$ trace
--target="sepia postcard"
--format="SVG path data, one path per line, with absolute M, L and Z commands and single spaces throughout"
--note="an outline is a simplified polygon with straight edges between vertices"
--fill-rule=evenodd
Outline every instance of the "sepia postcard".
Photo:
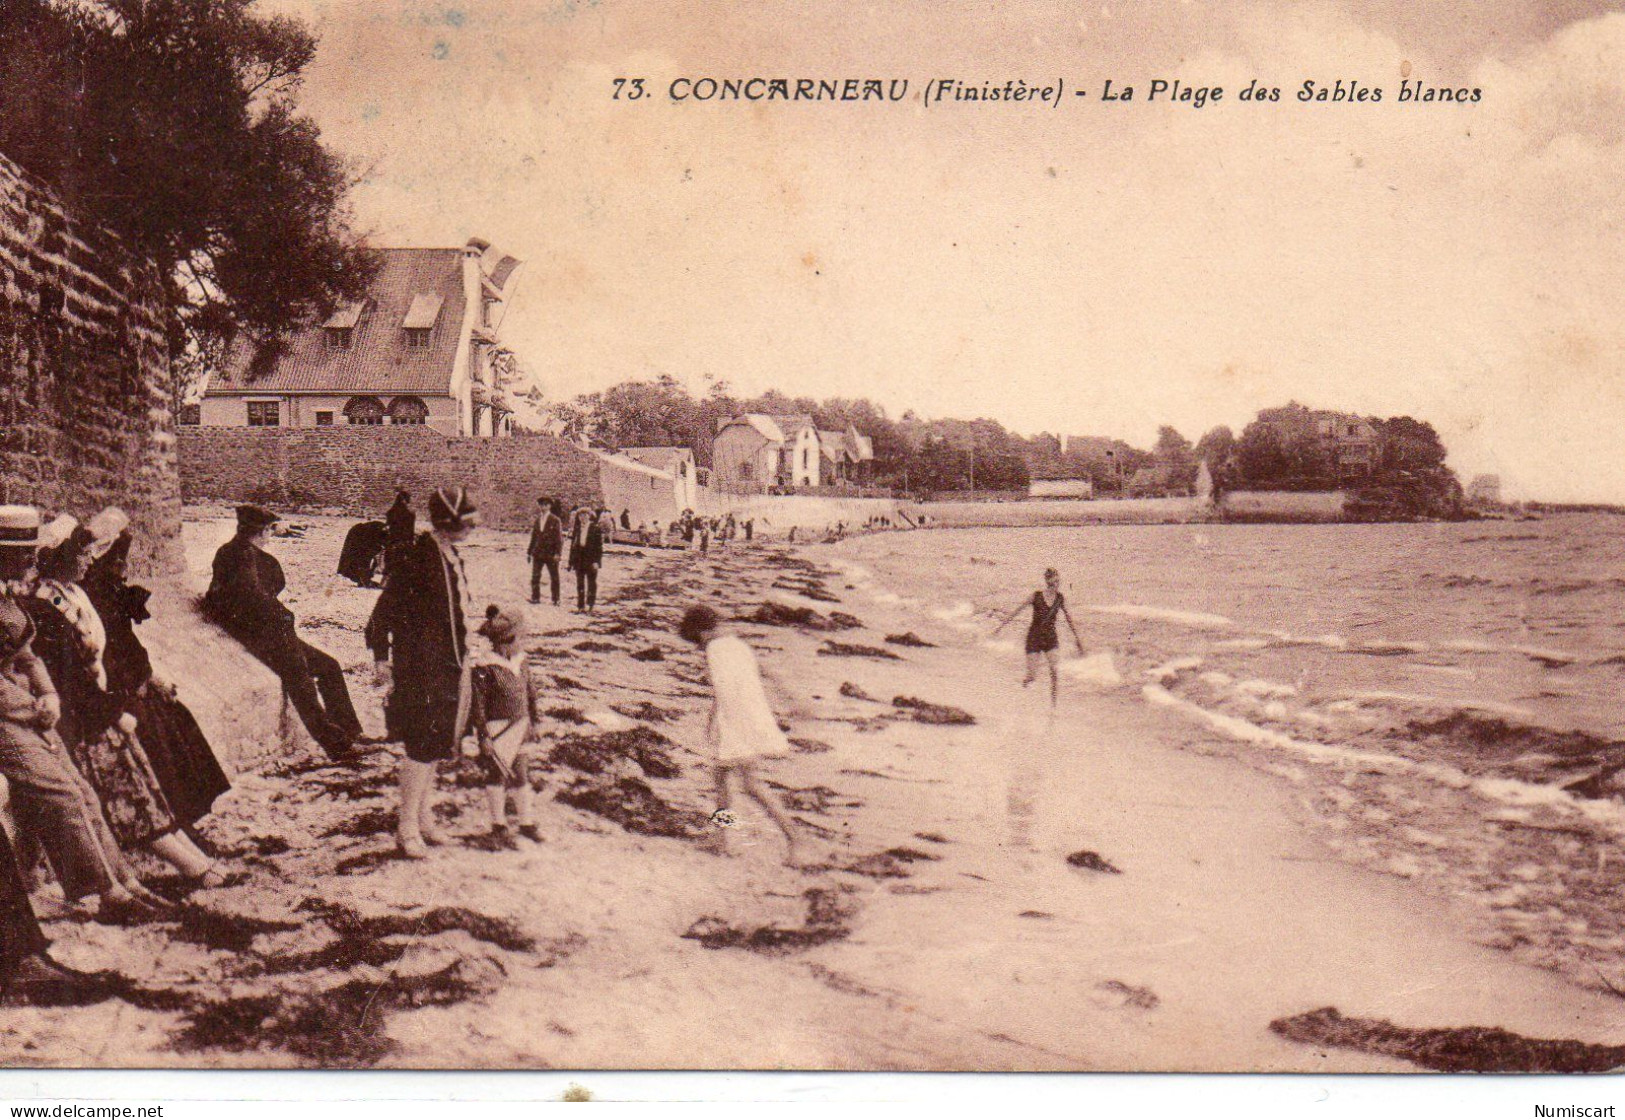
M 888 3 L 626 0 L 0 0 L 0 1065 L 15 1068 L 1600 1073 L 1625 1066 L 1625 631 L 1624 12 L 1606 0 Z

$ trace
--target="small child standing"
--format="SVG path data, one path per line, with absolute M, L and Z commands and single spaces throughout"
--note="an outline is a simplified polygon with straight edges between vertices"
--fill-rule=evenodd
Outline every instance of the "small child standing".
M 522 617 L 491 604 L 477 633 L 489 640 L 492 650 L 472 656 L 470 721 L 477 745 L 471 753 L 477 756 L 490 781 L 487 790 L 494 838 L 511 840 L 507 812 L 507 796 L 511 790 L 518 816 L 517 834 L 538 843 L 543 840 L 535 820 L 535 797 L 529 774 L 530 757 L 538 726 L 538 697 L 519 644 L 524 632 Z
M 702 605 L 687 609 L 678 627 L 680 636 L 704 649 L 714 700 L 707 726 L 707 740 L 716 781 L 717 813 L 713 819 L 724 825 L 731 800 L 730 776 L 737 776 L 743 792 L 757 803 L 784 834 L 788 847 L 786 864 L 792 867 L 806 867 L 803 840 L 785 808 L 762 786 L 753 769 L 762 758 L 787 756 L 791 749 L 769 704 L 755 655 L 744 640 L 723 626 L 715 610 Z M 726 854 L 725 834 L 718 833 L 712 847 L 720 854 Z

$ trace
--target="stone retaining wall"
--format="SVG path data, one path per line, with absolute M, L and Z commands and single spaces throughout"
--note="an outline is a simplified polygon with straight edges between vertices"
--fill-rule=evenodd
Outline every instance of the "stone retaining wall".
M 360 518 L 381 517 L 398 489 L 408 489 L 422 518 L 428 491 L 443 485 L 467 485 L 481 509 L 487 526 L 520 531 L 531 523 L 538 496 L 559 497 L 568 504 L 601 502 L 599 459 L 565 440 L 550 436 L 529 434 L 492 438 L 448 437 L 423 427 L 285 429 L 187 427 L 181 430 L 179 445 L 180 487 L 186 502 L 258 503 L 280 511 L 329 512 Z

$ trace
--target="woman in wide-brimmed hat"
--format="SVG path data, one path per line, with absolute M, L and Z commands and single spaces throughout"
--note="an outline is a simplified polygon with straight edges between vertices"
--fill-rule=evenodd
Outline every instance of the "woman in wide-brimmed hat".
M 366 628 L 366 640 L 375 657 L 378 681 L 386 690 L 386 721 L 392 735 L 398 735 L 406 749 L 399 776 L 401 800 L 397 834 L 401 854 L 408 859 L 426 858 L 425 846 L 444 842 L 431 808 L 437 763 L 455 758 L 462 729 L 466 726 L 470 698 L 467 665 L 470 600 L 466 574 L 457 547 L 479 522 L 479 511 L 464 488 L 437 489 L 427 502 L 431 530 L 419 535 L 388 580 Z
M 138 722 L 127 699 L 111 691 L 105 661 L 108 633 L 82 584 L 94 555 L 95 535 L 69 517 L 61 517 L 47 527 L 50 546 L 41 551 L 38 587 L 24 605 L 38 630 L 34 645 L 62 699 L 62 718 L 57 728 L 76 767 L 97 791 L 107 823 L 125 851 L 146 847 L 201 886 L 222 886 L 225 873 L 185 835 L 169 804 L 137 734 Z

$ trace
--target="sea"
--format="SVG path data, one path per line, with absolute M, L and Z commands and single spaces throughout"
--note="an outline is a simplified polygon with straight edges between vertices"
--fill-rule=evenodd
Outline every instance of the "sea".
M 995 639 L 996 613 L 1014 610 L 1041 586 L 1044 569 L 1056 568 L 1088 656 L 1069 658 L 1062 671 L 1084 685 L 1138 687 L 1150 701 L 1196 709 L 1195 713 L 1335 747 L 1368 748 L 1427 761 L 1447 761 L 1473 775 L 1495 774 L 1555 783 L 1595 765 L 1625 733 L 1620 691 L 1625 679 L 1625 516 L 1564 513 L 1539 520 L 1367 525 L 1176 525 L 944 529 L 876 534 L 845 542 L 836 553 L 849 578 L 883 599 L 902 603 L 1000 657 L 1019 655 L 1025 613 Z

